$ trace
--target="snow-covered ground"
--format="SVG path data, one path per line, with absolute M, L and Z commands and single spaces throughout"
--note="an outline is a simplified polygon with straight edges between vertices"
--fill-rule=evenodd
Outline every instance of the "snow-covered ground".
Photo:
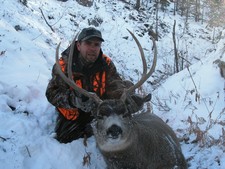
M 97 2 L 90 8 L 79 5 L 76 1 L 71 0 L 64 2 L 53 0 L 28 0 L 27 7 L 18 1 L 10 1 L 0 0 L 0 110 L 0 169 L 80 169 L 90 168 L 95 169 L 105 169 L 105 164 L 101 155 L 96 148 L 94 137 L 88 138 L 88 147 L 84 146 L 82 138 L 67 144 L 60 144 L 53 138 L 56 114 L 53 107 L 47 100 L 45 96 L 46 87 L 51 76 L 51 70 L 55 60 L 55 50 L 58 43 L 62 41 L 61 51 L 67 47 L 76 33 L 84 27 L 88 27 L 92 20 L 97 18 L 100 24 L 97 28 L 102 31 L 105 41 L 102 47 L 104 53 L 112 58 L 122 76 L 135 82 L 140 78 L 142 67 L 137 46 L 126 29 L 133 31 L 138 37 L 144 49 L 147 59 L 151 65 L 152 55 L 152 44 L 147 33 L 141 36 L 145 24 L 153 25 L 155 16 L 145 11 L 141 12 L 141 16 L 131 6 L 120 1 L 110 0 L 101 0 Z M 184 31 L 184 20 L 178 16 L 174 16 L 168 11 L 159 14 L 160 21 L 166 25 L 164 29 L 160 28 L 160 38 L 157 42 L 158 50 L 158 58 L 156 72 L 143 86 L 142 93 L 151 92 L 153 96 L 152 101 L 153 112 L 159 116 L 171 126 L 181 140 L 182 149 L 191 169 L 225 169 L 225 129 L 224 79 L 220 76 L 219 67 L 213 62 L 217 59 L 225 60 L 225 31 L 218 28 L 214 30 L 198 23 L 189 21 L 188 31 Z M 172 33 L 173 20 L 177 21 L 176 33 L 179 50 L 183 50 L 185 57 L 191 62 L 191 66 L 163 81 L 157 88 L 150 85 L 159 75 L 159 70 L 170 74 L 174 63 Z M 221 31 L 221 40 L 216 43 L 212 43 L 212 37 Z M 45 23 L 41 10 L 51 27 Z M 82 164 L 89 157 L 90 163 Z M 139 18 L 135 20 L 130 18 Z

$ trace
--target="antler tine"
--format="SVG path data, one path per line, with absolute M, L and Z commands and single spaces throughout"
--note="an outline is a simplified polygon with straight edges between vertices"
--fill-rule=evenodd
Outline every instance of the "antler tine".
M 72 75 L 73 77 L 72 72 L 72 62 L 74 50 L 76 40 L 79 33 L 80 32 L 78 32 L 73 40 L 72 45 L 71 43 L 69 55 L 68 62 L 67 70 L 69 79 L 73 80 L 72 79 Z
M 146 74 L 147 70 L 146 58 L 145 60 L 145 58 L 143 49 L 140 43 L 134 34 L 128 29 L 127 28 L 128 31 L 131 35 L 135 41 L 139 49 L 141 56 L 143 67 L 143 74 Z
M 61 42 L 60 42 L 57 47 L 56 50 L 56 67 L 57 71 L 63 80 L 71 87 L 77 92 L 87 97 L 92 99 L 98 104 L 102 102 L 102 100 L 95 94 L 90 93 L 84 89 L 77 86 L 75 82 L 74 82 L 72 78 L 72 74 L 71 67 L 69 68 L 71 69 L 68 69 L 70 73 L 69 77 L 70 75 L 71 77 L 69 78 L 62 72 L 59 62 L 59 49 Z M 70 56 L 69 60 L 72 60 L 73 53 L 71 52 L 70 51 Z M 75 38 L 71 47 L 72 48 L 74 47 L 76 38 Z
M 157 56 L 157 50 L 156 43 L 154 38 L 151 38 L 151 39 L 153 43 L 154 53 L 154 57 L 152 66 L 148 73 L 147 72 L 147 65 L 143 50 L 138 40 L 134 34 L 128 30 L 130 34 L 131 34 L 135 41 L 139 49 L 141 55 L 143 66 L 143 73 L 141 78 L 136 84 L 132 86 L 124 92 L 123 97 L 122 95 L 123 100 L 126 96 L 125 95 L 130 93 L 135 90 L 135 89 L 139 87 L 151 76 L 154 71 L 156 66 Z

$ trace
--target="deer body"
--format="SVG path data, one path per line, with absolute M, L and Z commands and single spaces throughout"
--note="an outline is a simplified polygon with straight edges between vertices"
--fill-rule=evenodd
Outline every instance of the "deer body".
M 139 49 L 141 55 L 143 66 L 143 73 L 141 79 L 134 85 L 124 91 L 120 99 L 102 100 L 95 94 L 89 92 L 77 86 L 74 82 L 72 76 L 71 64 L 72 64 L 73 51 L 76 39 L 76 36 L 73 42 L 68 61 L 68 77 L 63 73 L 58 62 L 59 49 L 60 43 L 57 47 L 56 52 L 56 65 L 61 78 L 71 87 L 77 92 L 91 99 L 93 99 L 96 104 L 92 112 L 96 120 L 94 125 L 94 135 L 96 139 L 97 146 L 105 159 L 108 169 L 186 169 L 187 166 L 177 138 L 172 129 L 161 119 L 159 117 L 148 112 L 136 114 L 132 114 L 128 110 L 128 105 L 125 104 L 128 96 L 144 83 L 152 74 L 155 70 L 157 57 L 157 50 L 155 40 L 153 39 L 154 58 L 152 66 L 147 73 L 147 65 L 143 49 L 134 34 L 128 30 L 131 35 L 134 39 Z M 141 102 L 146 102 L 145 96 Z
M 183 155 L 177 138 L 175 134 L 171 128 L 161 119 L 157 116 L 148 112 L 132 115 L 134 116 L 124 116 L 125 106 L 121 101 L 111 100 L 113 101 L 105 101 L 99 106 L 98 111 L 98 116 L 101 116 L 97 120 L 95 124 L 94 131 L 95 139 L 96 137 L 97 146 L 102 154 L 106 162 L 108 169 L 171 169 L 175 168 L 184 169 L 186 168 L 186 163 Z

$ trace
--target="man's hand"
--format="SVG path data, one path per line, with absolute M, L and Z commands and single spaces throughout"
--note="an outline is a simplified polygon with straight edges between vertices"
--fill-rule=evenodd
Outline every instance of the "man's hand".
M 88 100 L 83 101 L 83 99 L 78 97 L 76 97 L 75 100 L 75 106 L 79 109 L 80 109 L 85 112 L 90 112 L 95 106 L 95 104 L 93 100 L 89 98 L 88 99 Z
M 71 93 L 71 98 L 70 96 L 71 103 L 73 106 L 79 109 L 80 109 L 85 112 L 91 112 L 96 106 L 96 104 L 93 99 L 83 96 L 79 95 L 76 93 Z M 95 94 L 94 92 L 93 94 Z

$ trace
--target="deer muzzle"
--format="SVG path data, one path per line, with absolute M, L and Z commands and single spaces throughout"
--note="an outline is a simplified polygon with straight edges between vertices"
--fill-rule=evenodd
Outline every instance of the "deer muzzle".
M 110 138 L 115 139 L 119 138 L 119 137 L 122 133 L 123 132 L 121 127 L 115 124 L 112 125 L 112 126 L 108 128 L 107 132 L 107 136 Z

